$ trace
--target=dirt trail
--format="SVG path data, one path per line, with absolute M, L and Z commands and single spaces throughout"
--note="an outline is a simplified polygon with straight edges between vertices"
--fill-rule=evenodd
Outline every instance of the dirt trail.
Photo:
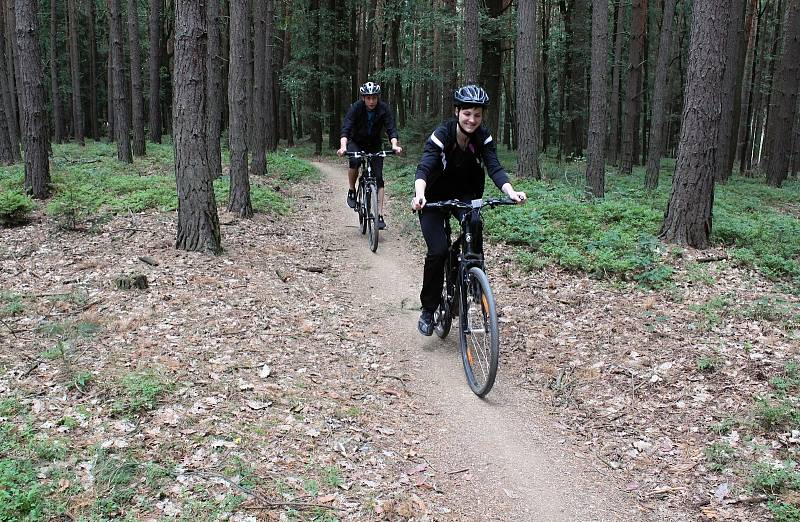
M 571 520 L 647 520 L 647 514 L 620 490 L 619 485 L 600 468 L 602 464 L 593 459 L 575 457 L 583 454 L 554 429 L 555 421 L 537 407 L 535 397 L 504 378 L 502 363 L 497 383 L 485 401 L 473 395 L 465 382 L 454 333 L 445 342 L 436 337 L 424 338 L 416 331 L 419 286 L 422 260 L 417 245 L 410 245 L 391 215 L 387 215 L 388 230 L 383 233 L 377 254 L 370 253 L 365 237 L 360 235 L 355 214 L 344 205 L 343 168 L 322 163 L 314 164 L 325 176 L 318 190 L 332 196 L 317 199 L 330 217 L 330 234 L 340 236 L 342 245 L 349 245 L 352 271 L 342 274 L 341 280 L 359 300 L 375 302 L 376 309 L 390 313 L 376 313 L 376 330 L 381 344 L 396 351 L 398 360 L 404 360 L 412 378 L 404 384 L 413 396 L 405 421 L 421 425 L 420 431 L 429 435 L 422 443 L 420 453 L 441 476 L 449 479 L 454 487 L 445 487 L 443 492 L 453 515 L 472 516 L 494 520 L 556 521 Z

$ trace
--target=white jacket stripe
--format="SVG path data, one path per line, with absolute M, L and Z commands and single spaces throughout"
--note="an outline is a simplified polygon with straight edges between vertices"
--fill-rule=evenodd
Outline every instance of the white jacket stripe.
M 433 142 L 442 149 L 444 149 L 444 145 L 438 138 L 435 134 L 436 133 L 432 133 L 432 134 L 430 137 Z

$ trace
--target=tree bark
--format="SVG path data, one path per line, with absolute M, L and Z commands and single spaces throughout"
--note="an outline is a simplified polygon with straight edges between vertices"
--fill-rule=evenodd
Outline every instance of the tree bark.
M 800 27 L 800 1 L 787 2 L 782 54 L 773 81 L 773 88 L 767 123 L 766 139 L 767 147 L 766 157 L 764 161 L 767 183 L 774 187 L 780 187 L 788 174 L 792 144 L 792 133 L 800 83 Z
M 732 0 L 695 0 L 693 8 L 691 43 L 688 62 L 685 101 L 682 119 L 681 134 L 672 189 L 659 236 L 664 241 L 701 249 L 708 248 L 712 227 L 712 212 L 714 196 L 714 174 L 717 168 L 716 150 L 721 112 L 721 98 L 722 78 L 725 62 L 726 34 L 728 30 Z
M 214 180 L 222 175 L 221 150 L 222 98 L 223 91 L 220 52 L 220 5 L 218 0 L 208 0 L 206 4 L 207 22 L 208 26 L 207 37 L 206 76 L 206 122 L 209 171 Z
M 15 0 L 16 35 L 17 49 L 20 65 L 19 85 L 22 96 L 21 112 L 22 112 L 24 135 L 24 154 L 25 160 L 24 189 L 35 198 L 44 199 L 50 195 L 50 174 L 48 158 L 49 138 L 47 133 L 43 71 L 39 46 L 38 0 Z
M 111 49 L 113 68 L 114 118 L 114 127 L 117 146 L 117 155 L 120 162 L 133 163 L 131 151 L 130 134 L 130 121 L 128 113 L 128 101 L 126 97 L 125 80 L 125 68 L 122 37 L 122 19 L 120 7 L 120 0 L 110 0 L 111 26 L 110 31 L 112 48 Z
M 266 30 L 266 1 L 254 1 L 253 9 L 254 44 L 253 49 L 254 64 L 253 73 L 253 128 L 252 132 L 254 149 L 252 152 L 251 175 L 266 175 L 266 146 L 265 123 L 267 115 L 266 108 L 265 86 L 266 78 L 266 41 L 264 37 Z
M 176 22 L 174 66 L 174 117 L 173 126 L 178 204 L 178 220 L 176 248 L 184 250 L 218 254 L 222 252 L 219 222 L 211 177 L 207 162 L 207 149 L 205 141 L 205 63 L 206 59 L 205 40 L 205 23 L 202 3 L 195 0 L 176 0 Z
M 53 140 L 57 143 L 62 143 L 64 140 L 64 120 L 63 109 L 59 87 L 58 80 L 57 40 L 58 36 L 57 26 L 58 16 L 56 8 L 57 4 L 56 0 L 50 0 L 50 76 L 53 128 Z
M 242 217 L 252 217 L 253 213 L 250 197 L 250 187 L 248 169 L 247 128 L 247 87 L 246 83 L 248 62 L 247 61 L 247 38 L 249 34 L 248 8 L 249 0 L 230 0 L 230 52 L 228 90 L 229 109 L 230 173 L 230 195 L 228 210 Z
M 111 35 L 109 35 L 106 69 L 107 99 L 106 107 L 107 132 L 108 142 L 115 142 L 115 129 L 114 120 L 115 108 L 114 101 L 113 78 L 114 74 L 113 65 L 113 54 L 111 42 Z M 108 17 L 108 21 L 109 27 L 111 27 L 112 21 L 111 15 L 109 10 Z
M 368 0 L 368 9 L 364 15 L 364 24 L 361 29 L 361 33 L 363 37 L 360 41 L 360 45 L 358 59 L 358 83 L 362 84 L 369 80 L 370 71 L 372 43 L 377 5 L 377 0 Z
M 6 11 L 2 0 L 0 2 L 0 93 L 4 110 L 5 120 L 11 148 L 12 162 L 16 163 L 21 160 L 16 112 L 16 97 L 8 83 L 13 81 L 13 74 L 9 73 L 6 55 L 6 43 L 13 40 L 13 33 L 6 39 L 7 27 L 4 22 Z
M 629 58 L 630 70 L 629 68 L 626 90 L 624 118 L 622 133 L 622 160 L 620 170 L 621 174 L 628 175 L 632 173 L 633 165 L 636 156 L 635 152 L 640 111 L 641 107 L 640 101 L 642 80 L 644 40 L 647 17 L 647 0 L 632 0 L 632 31 L 630 43 Z
M 127 0 L 127 21 L 130 63 L 131 106 L 132 112 L 132 128 L 133 132 L 132 149 L 134 155 L 141 156 L 146 155 L 146 150 L 144 126 L 144 106 L 141 65 L 141 54 L 139 42 L 138 0 Z
M 266 22 L 264 38 L 265 42 L 264 99 L 265 97 L 265 136 L 266 146 L 268 151 L 273 151 L 277 149 L 276 108 L 275 70 L 275 45 L 274 41 L 275 21 L 275 7 L 274 0 L 266 0 Z
M 492 38 L 484 38 L 481 43 L 481 55 L 482 59 L 481 70 L 479 75 L 481 84 L 490 97 L 488 110 L 484 115 L 485 125 L 493 132 L 499 134 L 502 65 L 502 40 L 496 36 Z M 489 18 L 496 19 L 502 15 L 502 0 L 486 0 L 486 4 Z
M 150 140 L 155 143 L 161 143 L 162 139 L 161 90 L 161 82 L 160 78 L 161 62 L 160 46 L 161 36 L 161 10 L 162 0 L 150 0 L 149 5 L 150 9 L 149 16 L 149 55 L 148 59 L 149 73 L 149 120 L 148 124 Z M 208 0 L 209 5 L 214 2 L 212 0 Z
M 464 0 L 464 16 L 465 20 L 464 33 L 464 54 L 465 72 L 464 83 L 469 84 L 473 84 L 477 82 L 479 73 L 478 54 L 479 56 L 479 23 L 478 0 Z
M 73 134 L 75 139 L 81 146 L 85 145 L 84 136 L 84 122 L 81 98 L 80 67 L 80 57 L 78 45 L 78 13 L 76 7 L 76 0 L 67 0 L 68 12 L 69 38 L 69 49 L 71 69 L 72 93 Z
M 620 102 L 621 72 L 623 60 L 622 56 L 623 48 L 623 42 L 625 10 L 623 4 L 623 0 L 617 0 L 616 7 L 616 12 L 613 67 L 611 88 L 610 115 L 610 133 L 608 147 L 608 158 L 609 162 L 615 165 L 619 165 L 620 121 L 621 106 Z
M 16 40 L 16 27 L 17 29 L 15 0 L 3 0 L 7 1 L 6 8 L 6 28 L 8 36 L 6 42 L 6 52 L 7 66 L 9 77 L 9 89 L 12 94 L 13 114 L 13 125 L 16 129 L 24 148 L 24 143 L 26 131 L 24 127 L 25 121 L 22 112 L 22 102 L 24 94 L 21 85 L 21 74 L 18 44 Z
M 749 143 L 750 121 L 752 114 L 753 95 L 752 84 L 753 68 L 756 62 L 756 50 L 758 43 L 757 35 L 758 15 L 758 0 L 749 0 L 749 6 L 746 19 L 747 42 L 746 40 L 744 67 L 742 85 L 741 98 L 742 102 L 739 120 L 740 121 L 737 144 L 735 154 L 739 159 L 739 173 L 745 175 L 745 151 Z
M 535 76 L 537 28 L 536 21 L 537 0 L 531 0 L 518 4 L 517 41 L 516 76 L 516 92 L 518 148 L 518 177 L 540 179 L 540 174 L 538 160 L 538 117 L 535 99 Z
M 551 4 L 546 0 L 541 1 L 542 8 L 541 35 L 542 58 L 541 62 L 542 86 L 542 102 L 541 106 L 542 118 L 541 132 L 542 136 L 542 151 L 546 151 L 550 143 L 550 109 L 549 111 L 551 89 L 549 78 L 549 42 L 548 44 L 550 30 L 552 9 Z
M 737 131 L 734 127 L 740 104 L 740 86 L 742 54 L 741 43 L 745 41 L 744 34 L 744 13 L 746 5 L 744 0 L 734 0 L 729 30 L 728 47 L 725 51 L 727 55 L 726 59 L 727 65 L 723 73 L 723 110 L 720 125 L 718 152 L 719 159 L 718 163 L 719 168 L 715 175 L 715 181 L 719 183 L 727 182 L 731 174 L 733 163 L 732 148 L 734 139 L 733 135 Z
M 608 0 L 593 0 L 592 19 L 592 55 L 590 105 L 590 121 L 588 134 L 586 182 L 586 193 L 595 198 L 604 198 L 605 163 L 605 141 L 607 120 L 606 97 L 607 82 L 608 26 Z
M 97 99 L 98 101 L 97 82 L 98 77 L 97 68 L 97 50 L 96 27 L 96 11 L 95 0 L 89 0 L 89 38 L 90 42 L 89 46 L 90 56 L 89 60 L 90 72 L 90 84 L 89 88 L 90 94 L 89 106 L 90 112 L 90 131 L 93 140 L 99 141 L 99 130 L 98 121 L 99 117 Z
M 664 0 L 664 5 L 658 55 L 655 74 L 650 133 L 650 139 L 645 180 L 645 189 L 654 190 L 658 186 L 660 166 L 664 148 L 664 122 L 666 98 L 668 83 L 667 75 L 672 41 L 672 25 L 674 17 L 676 0 Z

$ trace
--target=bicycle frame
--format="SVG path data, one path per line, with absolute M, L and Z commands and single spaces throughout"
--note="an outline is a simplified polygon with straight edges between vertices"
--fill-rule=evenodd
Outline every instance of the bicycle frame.
M 356 197 L 356 204 L 354 210 L 359 214 L 359 223 L 362 235 L 369 230 L 369 242 L 370 248 L 374 253 L 377 249 L 379 229 L 378 222 L 379 216 L 378 203 L 378 192 L 377 179 L 372 172 L 372 159 L 378 157 L 384 157 L 395 154 L 393 150 L 387 150 L 374 153 L 368 153 L 363 151 L 353 152 L 345 152 L 348 157 L 361 159 L 360 172 Z

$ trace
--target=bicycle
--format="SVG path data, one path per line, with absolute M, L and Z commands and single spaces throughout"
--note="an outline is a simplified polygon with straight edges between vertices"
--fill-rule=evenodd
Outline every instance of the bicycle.
M 345 154 L 349 157 L 362 159 L 356 195 L 356 204 L 354 209 L 358 214 L 360 230 L 362 235 L 368 232 L 368 240 L 371 251 L 376 252 L 378 244 L 379 232 L 378 222 L 379 212 L 377 178 L 372 175 L 371 160 L 376 157 L 385 157 L 396 153 L 392 150 L 385 150 L 374 153 L 368 153 L 364 151 L 353 152 L 348 150 Z
M 422 210 L 437 208 L 452 211 L 459 221 L 462 232 L 454 242 L 450 238 L 451 232 L 449 218 L 445 223 L 448 240 L 448 254 L 444 269 L 444 282 L 441 301 L 434 314 L 434 330 L 439 338 L 445 338 L 450 332 L 454 315 L 458 315 L 460 330 L 460 351 L 468 384 L 473 392 L 483 398 L 493 387 L 499 363 L 499 330 L 495 300 L 486 274 L 482 246 L 482 220 L 480 215 L 482 208 L 516 204 L 513 200 L 505 199 L 474 200 L 470 203 L 458 200 L 428 202 Z

